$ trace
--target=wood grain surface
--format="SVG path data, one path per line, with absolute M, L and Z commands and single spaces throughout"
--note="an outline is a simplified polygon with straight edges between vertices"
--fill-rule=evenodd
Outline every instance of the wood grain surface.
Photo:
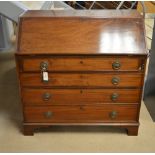
M 106 104 L 115 103 L 137 104 L 135 103 L 139 104 L 140 100 L 141 90 L 139 89 L 34 89 L 24 88 L 22 92 L 23 100 L 24 105 L 30 105 L 34 106 L 41 105 L 47 106 L 48 105 L 81 105 L 92 104 L 90 105 L 97 104 L 103 104 L 108 103 Z M 112 95 L 118 95 L 118 97 L 114 100 L 112 100 Z M 47 99 L 43 96 L 47 95 L 46 94 L 50 96 Z
M 75 10 L 44 10 L 28 10 L 20 17 L 23 18 L 41 18 L 54 17 L 58 18 L 57 17 L 61 18 L 62 17 L 75 17 L 73 18 L 80 17 L 99 18 L 142 18 L 142 16 L 135 10 L 94 10 Z
M 105 54 L 139 54 L 139 55 L 143 54 L 147 54 L 146 51 L 144 32 L 143 29 L 144 29 L 143 20 L 142 18 L 133 18 L 129 15 L 130 18 L 96 18 L 80 17 L 76 18 L 76 17 L 72 18 L 68 17 L 60 18 L 55 18 L 54 14 L 50 17 L 38 18 L 21 18 L 20 23 L 19 34 L 18 54 L 72 54 L 94 54 L 98 55 Z M 88 11 L 87 15 L 91 17 L 91 13 L 90 15 Z M 120 14 L 120 11 L 116 11 L 116 13 Z M 72 16 L 75 16 L 74 11 Z M 55 13 L 61 11 L 54 11 Z
M 143 74 L 138 73 L 136 74 L 130 73 L 126 74 L 122 73 L 98 73 L 56 73 L 49 73 L 49 81 L 47 82 L 43 82 L 42 79 L 42 74 L 36 73 L 30 73 L 28 74 L 24 73 L 20 75 L 21 83 L 22 86 L 26 86 L 33 87 L 31 86 L 42 87 L 40 86 L 49 87 L 78 87 L 76 88 L 81 87 L 111 87 L 115 88 L 122 87 L 142 87 L 143 79 Z M 119 81 L 117 85 L 115 85 L 112 83 L 112 79 L 115 78 L 119 79 Z
M 145 57 L 125 56 L 124 57 L 118 56 L 114 56 L 108 57 L 104 56 L 96 57 L 90 57 L 84 56 L 86 57 L 81 56 L 81 57 L 76 56 L 72 57 L 73 56 L 67 57 L 55 56 L 49 56 L 44 58 L 40 57 L 39 58 L 33 57 L 24 58 L 22 61 L 23 69 L 24 72 L 40 72 L 41 70 L 40 66 L 42 62 L 44 62 L 48 63 L 48 67 L 47 70 L 52 72 L 55 71 L 61 71 L 65 72 L 72 71 L 141 71 L 141 68 L 144 63 Z M 118 63 L 120 64 L 120 68 L 118 69 L 114 69 L 113 66 L 114 63 Z
M 72 122 L 76 123 L 81 122 L 89 123 L 87 122 L 136 122 L 137 114 L 137 109 L 138 111 L 137 105 L 119 105 L 121 106 L 113 105 L 102 105 L 102 106 L 95 105 L 93 106 L 51 106 L 45 107 L 47 106 L 35 107 L 26 107 L 24 108 L 25 122 L 51 122 L 62 122 L 60 123 L 66 122 L 70 123 Z M 111 112 L 115 112 L 114 111 L 118 114 L 117 115 L 115 118 L 111 118 Z M 52 113 L 51 117 L 46 117 L 46 113 L 48 112 L 50 112 Z
M 23 106 L 24 126 L 24 135 L 33 135 L 34 129 L 40 127 L 46 127 L 50 125 L 104 125 L 121 126 L 127 129 L 129 135 L 138 135 L 139 117 L 146 64 L 148 54 L 146 47 L 144 20 L 138 12 L 129 10 L 103 10 L 98 11 L 94 10 L 67 10 L 47 11 L 27 11 L 20 17 L 18 35 L 18 43 L 16 57 L 17 70 L 20 86 L 20 93 Z M 48 82 L 43 82 L 42 71 L 48 72 Z M 117 69 L 113 67 L 114 63 L 120 66 Z M 41 67 L 42 62 L 46 63 L 46 67 Z M 119 82 L 114 84 L 114 81 Z

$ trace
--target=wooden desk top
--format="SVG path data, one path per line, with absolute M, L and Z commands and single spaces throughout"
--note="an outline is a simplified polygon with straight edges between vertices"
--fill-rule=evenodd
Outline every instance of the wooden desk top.
M 104 55 L 113 54 L 122 54 L 120 55 L 128 54 L 143 55 L 147 54 L 145 41 L 144 22 L 142 16 L 138 12 L 131 10 L 132 11 L 126 10 L 94 10 L 96 11 L 90 10 L 81 11 L 73 10 L 67 10 L 59 11 L 28 11 L 20 17 L 20 21 L 18 39 L 18 43 L 17 54 L 68 54 L 75 55 L 84 54 L 95 55 L 106 54 Z

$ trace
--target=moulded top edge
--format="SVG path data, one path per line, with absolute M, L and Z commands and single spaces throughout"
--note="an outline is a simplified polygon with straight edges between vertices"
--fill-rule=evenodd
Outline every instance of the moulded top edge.
M 20 18 L 31 18 L 33 17 L 38 18 L 59 17 L 75 17 L 96 18 L 142 18 L 142 16 L 138 11 L 134 10 L 29 10 L 20 16 Z

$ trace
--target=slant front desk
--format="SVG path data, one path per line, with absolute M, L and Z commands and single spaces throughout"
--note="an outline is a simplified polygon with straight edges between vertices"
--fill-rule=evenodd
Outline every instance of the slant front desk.
M 147 56 L 145 41 L 144 25 L 144 21 L 142 17 L 138 12 L 125 10 L 117 11 L 102 11 L 82 10 L 78 11 L 74 10 L 68 10 L 66 11 L 28 11 L 20 17 L 18 37 L 18 45 L 16 55 L 17 70 L 20 84 L 21 101 L 23 106 L 23 114 L 24 118 L 23 125 L 25 135 L 33 135 L 36 128 L 52 126 L 53 125 L 76 125 L 105 126 L 116 126 L 126 128 L 129 135 L 138 135 L 139 117 L 146 64 Z

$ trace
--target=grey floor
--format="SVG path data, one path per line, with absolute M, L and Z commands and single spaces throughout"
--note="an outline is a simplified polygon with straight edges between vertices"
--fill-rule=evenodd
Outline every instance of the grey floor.
M 148 110 L 151 117 L 155 124 L 155 95 L 150 95 L 152 96 L 147 96 L 144 101 L 145 101 L 145 103 L 147 110 Z

